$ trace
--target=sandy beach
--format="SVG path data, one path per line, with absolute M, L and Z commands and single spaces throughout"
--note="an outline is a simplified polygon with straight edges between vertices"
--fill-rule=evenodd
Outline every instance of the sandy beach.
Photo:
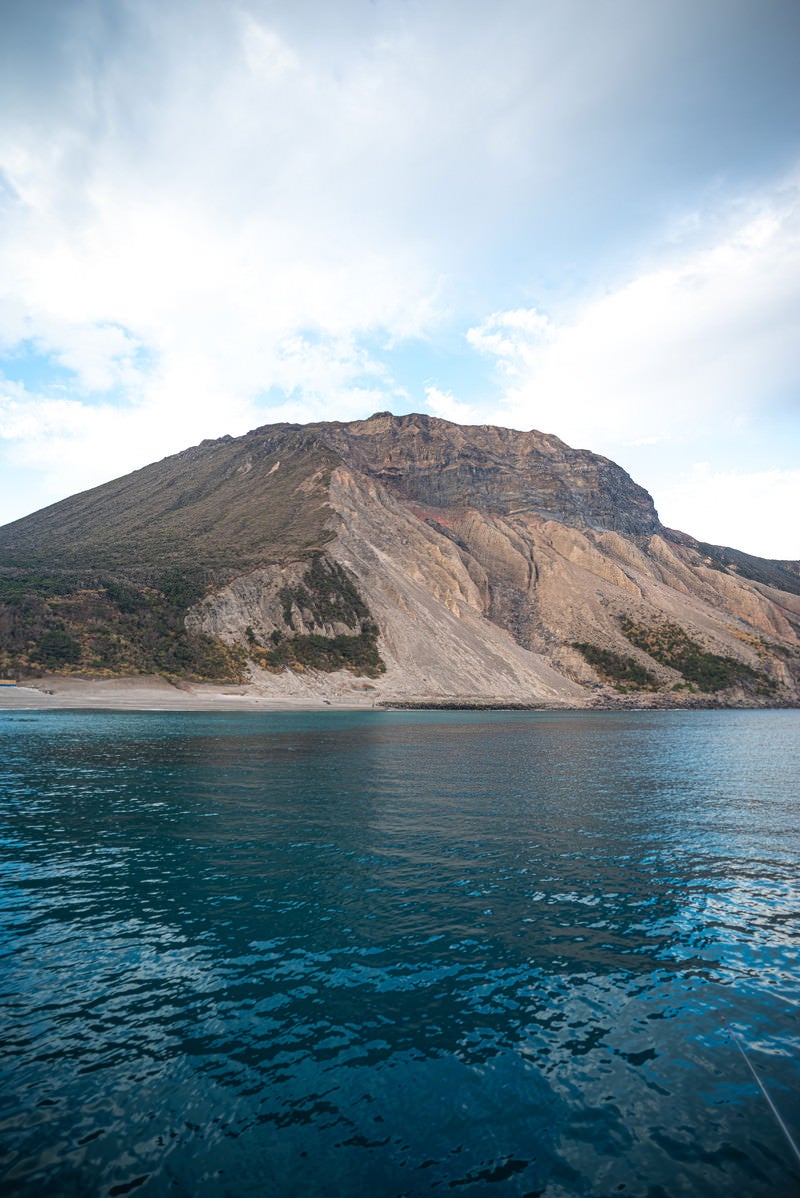
M 291 673 L 263 678 L 249 684 L 173 683 L 159 676 L 96 679 L 55 675 L 26 680 L 14 686 L 0 686 L 0 710 L 74 710 L 253 712 L 281 711 L 421 709 L 528 710 L 578 708 L 586 704 L 523 702 L 516 696 L 492 696 L 475 694 L 443 695 L 411 694 L 401 688 L 376 686 L 347 674 L 319 676 L 310 672 L 301 678 Z
M 173 684 L 162 678 L 153 676 L 106 679 L 88 679 L 57 676 L 49 676 L 10 686 L 0 686 L 0 710 L 86 709 L 152 711 L 184 710 L 189 711 L 240 711 L 360 709 L 370 710 L 375 700 L 365 692 L 341 696 L 329 700 L 312 694 L 262 693 L 256 687 L 191 683 Z

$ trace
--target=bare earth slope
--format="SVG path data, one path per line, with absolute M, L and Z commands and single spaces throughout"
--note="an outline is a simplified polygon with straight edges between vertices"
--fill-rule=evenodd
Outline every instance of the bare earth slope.
M 31 675 L 41 669 L 100 676 L 159 673 L 178 679 L 235 681 L 263 695 L 372 702 L 559 704 L 796 704 L 800 695 L 800 568 L 706 545 L 661 526 L 650 496 L 613 462 L 541 433 L 456 425 L 426 416 L 381 413 L 364 422 L 266 426 L 241 438 L 209 442 L 0 529 L 0 671 Z

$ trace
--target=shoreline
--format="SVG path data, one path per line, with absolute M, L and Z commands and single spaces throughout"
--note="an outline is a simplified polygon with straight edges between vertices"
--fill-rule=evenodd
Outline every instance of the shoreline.
M 0 688 L 0 711 L 45 710 L 173 711 L 203 712 L 222 711 L 369 710 L 373 704 L 363 696 L 354 696 L 351 700 L 318 698 L 311 696 L 261 694 L 241 687 L 198 683 L 173 684 L 164 679 L 145 676 L 120 679 L 85 679 L 66 677 L 47 677 Z
M 328 697 L 309 695 L 263 693 L 243 687 L 196 683 L 173 684 L 163 679 L 144 677 L 99 680 L 55 677 L 0 687 L 0 711 L 47 710 L 170 711 L 204 712 L 357 711 L 444 710 L 583 710 L 563 703 L 526 703 L 516 700 L 490 699 L 477 696 L 408 698 L 354 693 Z
M 469 695 L 449 696 L 380 694 L 356 689 L 314 694 L 313 690 L 292 693 L 276 688 L 269 690 L 252 685 L 174 682 L 155 676 L 134 676 L 123 678 L 89 679 L 66 675 L 31 679 L 19 684 L 0 686 L 0 711 L 78 710 L 127 711 L 243 712 L 344 711 L 548 711 L 552 712 L 658 710 L 750 710 L 793 709 L 795 705 L 777 704 L 757 705 L 719 701 L 709 696 L 695 696 L 680 703 L 667 701 L 665 696 L 653 695 L 650 702 L 642 702 L 643 696 L 632 693 L 624 696 L 593 692 L 582 703 L 554 700 L 525 702 L 515 697 Z

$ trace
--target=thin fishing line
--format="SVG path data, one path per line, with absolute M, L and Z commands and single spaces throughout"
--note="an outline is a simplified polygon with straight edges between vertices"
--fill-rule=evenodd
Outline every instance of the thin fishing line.
M 800 1163 L 800 1148 L 794 1139 L 758 1074 L 738 1036 L 726 1021 L 725 1025 L 742 1056 L 784 1135 Z

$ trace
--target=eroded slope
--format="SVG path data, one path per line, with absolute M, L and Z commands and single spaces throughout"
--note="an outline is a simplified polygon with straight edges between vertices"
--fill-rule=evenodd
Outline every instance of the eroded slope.
M 368 421 L 261 428 L 241 438 L 210 442 L 0 529 L 0 667 L 121 673 L 154 670 L 176 676 L 236 678 L 268 693 L 368 694 L 372 699 L 530 703 L 797 703 L 800 671 L 800 567 L 795 563 L 774 563 L 710 546 L 661 527 L 650 496 L 613 463 L 541 433 L 461 426 L 423 416 L 393 417 L 382 412 Z

